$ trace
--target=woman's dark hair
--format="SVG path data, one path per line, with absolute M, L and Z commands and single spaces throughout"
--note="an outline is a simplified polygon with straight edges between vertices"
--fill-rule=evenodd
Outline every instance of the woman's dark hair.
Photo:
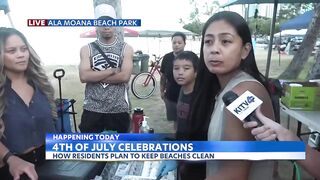
M 200 59 L 197 74 L 194 90 L 194 95 L 193 99 L 191 103 L 191 109 L 188 122 L 189 130 L 190 134 L 189 135 L 191 140 L 207 140 L 207 134 L 212 112 L 213 112 L 215 103 L 215 97 L 221 89 L 217 76 L 209 71 L 206 66 L 204 60 L 203 48 L 204 44 L 204 39 L 206 31 L 209 25 L 214 22 L 219 21 L 224 21 L 228 23 L 233 26 L 237 33 L 240 37 L 242 39 L 243 45 L 247 43 L 252 44 L 251 39 L 251 34 L 248 26 L 245 20 L 238 14 L 234 12 L 228 11 L 223 11 L 215 14 L 208 19 L 203 28 L 202 35 L 201 47 L 200 52 Z M 260 82 L 266 87 L 265 79 L 258 69 L 255 60 L 253 49 L 251 49 L 246 59 L 242 60 L 240 65 L 240 69 L 253 77 Z
M 178 36 L 182 37 L 183 40 L 185 44 L 186 42 L 186 35 L 184 33 L 180 32 L 175 32 L 171 37 L 171 41 L 174 37 Z
M 5 107 L 5 105 L 1 102 L 5 102 L 4 97 L 4 86 L 6 82 L 7 76 L 4 70 L 5 66 L 4 63 L 4 59 L 5 45 L 9 36 L 16 35 L 21 38 L 26 45 L 28 49 L 29 53 L 29 57 L 28 66 L 26 70 L 26 75 L 30 81 L 40 88 L 43 93 L 45 94 L 49 101 L 51 108 L 51 113 L 53 118 L 56 119 L 57 115 L 56 106 L 54 100 L 54 90 L 47 76 L 43 67 L 42 67 L 40 58 L 28 42 L 25 36 L 19 31 L 13 28 L 0 27 L 0 125 L 2 120 L 1 118 L 3 114 Z M 0 128 L 0 138 L 1 136 L 1 126 Z
M 199 62 L 199 58 L 194 52 L 190 51 L 184 51 L 182 52 L 175 57 L 174 61 L 179 60 L 186 60 L 191 62 L 195 71 L 197 70 Z

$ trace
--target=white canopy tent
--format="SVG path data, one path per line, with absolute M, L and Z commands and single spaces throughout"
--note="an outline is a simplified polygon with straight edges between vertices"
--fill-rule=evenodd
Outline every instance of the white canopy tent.
M 302 36 L 306 34 L 307 30 L 308 29 L 303 29 L 297 30 L 292 29 L 288 30 L 284 30 L 278 33 L 274 34 L 274 37 L 286 36 L 290 35 L 295 36 Z

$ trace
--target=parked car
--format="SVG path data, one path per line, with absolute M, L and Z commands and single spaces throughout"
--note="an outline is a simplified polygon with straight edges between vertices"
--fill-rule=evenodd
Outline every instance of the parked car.
M 314 47 L 314 51 L 313 49 L 312 54 L 315 54 L 320 48 L 320 40 L 319 38 L 316 42 L 315 46 Z

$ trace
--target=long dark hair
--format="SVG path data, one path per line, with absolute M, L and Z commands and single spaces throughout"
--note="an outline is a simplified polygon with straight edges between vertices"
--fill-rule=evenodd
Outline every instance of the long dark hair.
M 215 96 L 217 95 L 221 88 L 220 84 L 216 75 L 210 72 L 207 68 L 204 61 L 204 56 L 203 52 L 204 40 L 205 34 L 208 27 L 213 22 L 222 20 L 225 21 L 235 28 L 236 31 L 242 40 L 244 46 L 247 42 L 248 43 L 252 44 L 251 39 L 251 34 L 248 26 L 245 20 L 238 14 L 234 12 L 228 11 L 223 11 L 215 14 L 207 20 L 203 28 L 202 35 L 201 47 L 200 52 L 200 59 L 194 90 L 194 95 L 193 99 L 191 103 L 191 109 L 188 123 L 190 135 L 190 140 L 207 140 L 207 134 L 208 128 L 210 121 L 211 115 L 214 109 L 215 101 Z M 243 71 L 247 73 L 263 84 L 266 87 L 265 79 L 258 69 L 255 60 L 253 49 L 251 49 L 246 59 L 241 61 L 240 68 Z
M 5 72 L 4 57 L 5 49 L 5 45 L 7 40 L 10 36 L 15 35 L 19 36 L 26 45 L 28 49 L 29 53 L 29 59 L 28 66 L 26 71 L 26 75 L 28 78 L 30 80 L 41 89 L 41 91 L 45 94 L 49 101 L 51 108 L 51 113 L 53 118 L 56 119 L 57 117 L 56 108 L 54 100 L 54 90 L 46 74 L 44 69 L 41 64 L 40 58 L 28 42 L 25 36 L 19 31 L 13 28 L 0 27 L 0 139 L 2 135 L 4 130 L 2 115 L 3 116 L 5 109 L 5 104 L 4 87 L 6 83 L 7 76 Z

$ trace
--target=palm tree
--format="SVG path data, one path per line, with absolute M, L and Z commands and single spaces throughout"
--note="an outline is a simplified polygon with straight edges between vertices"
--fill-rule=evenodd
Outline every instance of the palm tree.
M 93 4 L 95 8 L 97 5 L 104 4 L 108 4 L 112 6 L 112 8 L 113 6 L 116 12 L 117 18 L 122 18 L 121 1 L 119 0 L 93 0 Z M 123 29 L 122 27 L 118 27 L 117 30 L 117 34 L 118 40 L 123 41 L 124 41 Z
M 311 71 L 310 71 L 307 79 L 320 79 L 320 49 L 316 52 L 315 59 L 315 63 L 311 69 Z
M 281 79 L 297 79 L 297 78 L 304 67 L 315 45 L 318 36 L 320 32 L 320 3 L 316 4 L 315 5 L 315 13 L 312 21 L 305 35 L 302 43 L 290 64 L 289 65 L 286 69 L 279 77 Z

